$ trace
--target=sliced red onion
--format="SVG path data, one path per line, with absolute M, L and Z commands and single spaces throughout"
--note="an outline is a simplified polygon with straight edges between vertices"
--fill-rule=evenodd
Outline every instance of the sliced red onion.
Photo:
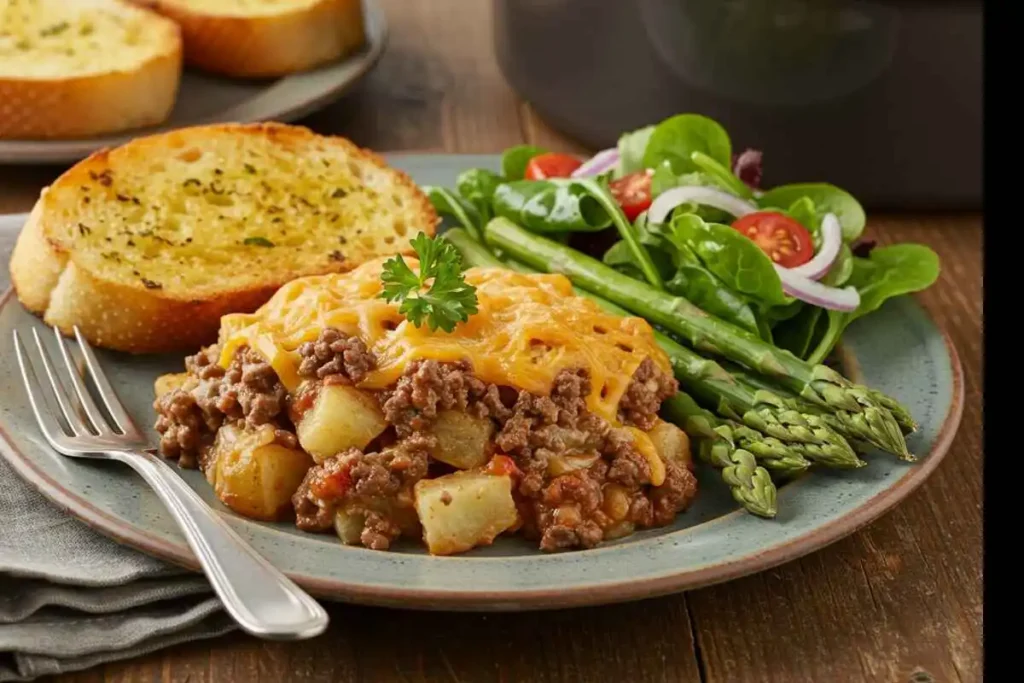
M 701 186 L 683 186 L 670 189 L 657 196 L 648 211 L 648 220 L 653 223 L 663 223 L 673 209 L 683 204 L 692 202 L 713 207 L 729 213 L 737 218 L 758 211 L 757 207 L 730 193 L 712 188 Z
M 787 294 L 803 301 L 826 309 L 849 312 L 854 310 L 859 306 L 860 298 L 858 291 L 852 287 L 838 288 L 828 286 L 800 275 L 795 274 L 790 270 L 776 266 L 776 269 L 782 282 L 783 289 Z
M 599 175 L 608 171 L 615 167 L 619 160 L 620 156 L 617 148 L 611 148 L 600 151 L 571 173 L 571 177 L 585 177 Z
M 824 216 L 821 226 L 822 243 L 817 253 L 810 261 L 787 270 L 791 273 L 816 280 L 827 274 L 840 252 L 842 244 L 842 230 L 838 219 L 833 213 L 829 213 Z

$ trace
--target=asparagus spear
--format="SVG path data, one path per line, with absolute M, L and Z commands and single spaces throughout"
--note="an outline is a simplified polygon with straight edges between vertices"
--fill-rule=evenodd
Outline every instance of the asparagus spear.
M 808 415 L 786 408 L 783 401 L 768 391 L 752 391 L 738 382 L 714 361 L 704 358 L 659 332 L 654 332 L 658 343 L 670 358 L 675 375 L 687 388 L 701 396 L 707 404 L 714 406 L 717 413 L 781 441 L 815 445 L 801 449 L 801 455 L 831 467 L 856 468 L 864 465 L 843 437 L 821 421 L 817 415 Z M 496 259 L 467 235 L 450 230 L 446 234 L 460 251 L 466 264 L 509 267 Z M 612 303 L 577 287 L 576 291 L 582 296 L 590 298 L 611 313 L 622 316 L 629 315 L 627 311 Z
M 709 315 L 685 299 L 652 288 L 564 245 L 530 233 L 504 218 L 496 218 L 485 226 L 485 239 L 516 259 L 535 268 L 566 275 L 578 286 L 625 307 L 683 337 L 698 350 L 705 350 L 733 360 L 760 373 L 770 376 L 803 398 L 828 409 L 861 412 L 870 407 L 878 408 L 875 418 L 892 424 L 886 431 L 891 441 L 886 449 L 896 453 L 906 452 L 905 442 L 891 411 L 883 407 L 868 388 L 850 382 L 837 372 L 823 365 L 810 365 L 787 351 L 776 348 L 751 333 Z
M 729 486 L 734 499 L 747 510 L 756 515 L 769 518 L 774 517 L 777 511 L 777 490 L 767 470 L 759 465 L 752 452 L 737 447 L 726 431 L 721 432 L 714 428 L 715 418 L 702 409 L 687 394 L 679 393 L 664 402 L 662 408 L 668 418 L 688 433 L 696 442 L 698 455 L 703 461 L 721 471 L 722 478 Z
M 731 421 L 723 421 L 702 407 L 689 395 L 681 391 L 663 403 L 662 412 L 666 418 L 681 428 L 703 447 L 706 442 L 715 442 L 723 439 L 727 442 L 752 453 L 759 464 L 769 471 L 790 476 L 805 472 L 812 464 L 788 444 Z
M 840 409 L 832 413 L 786 390 L 776 387 L 767 379 L 732 365 L 725 366 L 737 380 L 752 390 L 771 390 L 791 409 L 818 416 L 821 421 L 850 440 L 855 439 L 880 449 L 887 451 L 894 440 L 888 430 L 892 428 L 892 423 L 878 417 L 878 409 L 873 407 L 854 413 Z M 905 461 L 916 461 L 915 457 L 905 449 L 894 454 Z

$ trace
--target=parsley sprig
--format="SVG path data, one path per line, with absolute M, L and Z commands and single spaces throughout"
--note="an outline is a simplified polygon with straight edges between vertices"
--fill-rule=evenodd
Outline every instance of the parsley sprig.
M 475 287 L 465 282 L 462 272 L 461 256 L 453 245 L 444 240 L 432 239 L 421 232 L 410 242 L 419 259 L 419 273 L 414 273 L 400 254 L 384 262 L 381 277 L 384 287 L 380 297 L 389 302 L 402 301 L 399 310 L 415 327 L 420 327 L 425 319 L 430 330 L 435 331 L 440 328 L 446 332 L 452 332 L 458 322 L 464 322 L 478 311 Z

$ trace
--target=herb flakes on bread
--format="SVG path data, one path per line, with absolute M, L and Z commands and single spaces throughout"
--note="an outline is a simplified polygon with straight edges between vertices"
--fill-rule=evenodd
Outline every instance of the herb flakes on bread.
M 182 44 L 179 29 L 173 22 L 153 12 L 121 0 L 0 0 L 0 139 L 51 139 L 95 136 L 161 123 L 169 116 L 177 94 L 182 64 Z
M 222 314 L 256 310 L 279 286 L 297 277 L 349 270 L 370 259 L 396 253 L 419 231 L 433 235 L 438 219 L 427 198 L 407 176 L 343 138 L 319 136 L 304 128 L 279 124 L 232 124 L 195 127 L 138 139 L 118 148 L 97 152 L 68 170 L 43 192 L 20 235 L 11 260 L 11 279 L 22 304 L 65 332 L 77 324 L 90 341 L 103 347 L 140 354 L 190 350 L 215 340 Z

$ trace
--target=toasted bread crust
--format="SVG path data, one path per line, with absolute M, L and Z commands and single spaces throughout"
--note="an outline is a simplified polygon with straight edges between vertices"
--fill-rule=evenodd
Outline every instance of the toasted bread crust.
M 265 272 L 257 286 L 201 294 L 148 288 L 141 283 L 114 281 L 77 263 L 74 245 L 65 244 L 56 233 L 67 217 L 62 216 L 53 198 L 56 193 L 81 186 L 119 163 L 111 150 L 100 150 L 67 171 L 48 188 L 44 189 L 17 241 L 10 264 L 11 280 L 19 299 L 26 308 L 68 334 L 76 324 L 90 342 L 102 347 L 133 353 L 185 352 L 216 340 L 222 314 L 254 311 L 284 283 L 299 276 L 347 271 L 359 265 L 359 261 L 344 261 L 327 265 L 320 261 L 290 272 Z M 167 151 L 163 143 L 176 137 L 198 146 L 210 132 L 247 136 L 264 136 L 283 144 L 320 137 L 305 128 L 271 123 L 255 124 L 229 124 L 183 129 L 169 133 L 140 138 L 126 145 L 151 158 Z M 407 193 L 415 219 L 412 230 L 433 234 L 439 219 L 428 199 L 405 173 L 389 168 L 380 157 L 342 138 L 330 137 L 325 140 L 356 160 L 388 170 L 395 184 Z
M 103 135 L 163 123 L 171 113 L 178 91 L 183 59 L 182 35 L 174 22 L 141 8 L 131 8 L 135 12 L 147 12 L 149 21 L 159 23 L 162 36 L 159 51 L 141 64 L 101 73 L 47 77 L 20 77 L 0 76 L 0 139 L 62 139 Z
M 302 71 L 334 61 L 360 48 L 366 39 L 360 0 L 320 0 L 311 5 L 275 14 L 247 16 L 231 16 L 198 10 L 175 0 L 149 0 L 149 5 L 179 24 L 183 33 L 186 63 L 200 69 L 232 77 L 247 78 L 278 77 Z

